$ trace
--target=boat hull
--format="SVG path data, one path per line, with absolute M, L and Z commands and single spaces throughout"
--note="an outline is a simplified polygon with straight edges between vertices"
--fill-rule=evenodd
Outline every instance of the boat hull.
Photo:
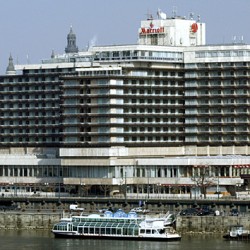
M 123 240 L 146 241 L 179 241 L 181 240 L 181 236 L 177 236 L 163 237 L 151 237 L 133 236 L 123 236 L 113 235 L 115 236 L 109 235 L 88 235 L 71 233 L 67 233 L 53 232 L 56 239 L 57 238 L 69 238 L 88 239 L 102 239 L 119 240 Z
M 229 240 L 250 240 L 250 234 L 245 234 L 233 236 L 231 236 L 228 234 L 224 235 L 223 234 L 223 238 Z

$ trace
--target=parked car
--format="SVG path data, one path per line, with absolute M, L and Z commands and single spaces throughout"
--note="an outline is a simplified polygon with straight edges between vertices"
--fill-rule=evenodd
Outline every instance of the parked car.
M 197 215 L 198 215 L 198 211 L 199 212 L 197 208 L 189 208 L 182 210 L 180 213 L 180 215 L 184 216 Z
M 202 206 L 198 211 L 198 215 L 203 216 L 210 215 L 214 215 L 214 213 L 215 211 L 207 206 Z
M 77 207 L 79 206 L 75 204 L 70 204 L 69 209 L 72 211 L 79 211 L 77 212 L 82 211 L 84 211 L 84 208 Z
M 151 211 L 147 209 L 143 209 L 142 207 L 137 207 L 130 210 L 132 212 L 143 213 L 147 213 Z
M 100 213 L 104 213 L 109 210 L 108 209 L 108 208 L 99 208 L 98 211 Z
M 0 210 L 5 210 L 3 211 L 8 210 L 20 210 L 21 209 L 20 206 L 16 205 L 9 205 L 11 206 L 5 205 L 0 205 Z
M 100 213 L 105 213 L 106 211 L 110 211 L 114 213 L 119 209 L 114 207 L 107 207 L 109 208 L 102 207 L 104 208 L 99 208 L 96 210 Z
M 231 209 L 230 214 L 232 216 L 238 216 L 239 215 L 239 211 L 236 209 Z

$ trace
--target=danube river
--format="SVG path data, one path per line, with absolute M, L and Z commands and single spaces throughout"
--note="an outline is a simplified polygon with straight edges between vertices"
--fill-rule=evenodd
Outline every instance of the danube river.
M 225 250 L 223 249 L 232 250 L 250 250 L 250 241 L 226 241 L 220 236 L 184 236 L 182 240 L 177 242 L 154 242 L 132 241 L 103 240 L 61 239 L 55 239 L 50 232 L 38 231 L 4 231 L 0 231 L 0 250 L 51 250 L 49 249 L 57 250 L 167 250 L 201 250 Z

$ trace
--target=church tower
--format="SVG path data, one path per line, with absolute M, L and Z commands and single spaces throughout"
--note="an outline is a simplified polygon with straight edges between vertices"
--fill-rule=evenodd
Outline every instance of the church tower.
M 14 65 L 12 56 L 10 55 L 9 59 L 9 63 L 6 70 L 6 74 L 9 75 L 15 75 L 16 73 Z
M 76 36 L 73 31 L 72 26 L 71 26 L 69 34 L 67 36 L 67 47 L 65 48 L 65 52 L 68 53 L 78 53 L 78 47 L 76 45 Z

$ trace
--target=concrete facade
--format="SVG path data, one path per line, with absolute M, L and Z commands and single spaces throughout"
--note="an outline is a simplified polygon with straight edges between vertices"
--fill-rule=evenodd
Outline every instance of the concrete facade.
M 21 190 L 25 193 L 61 192 L 84 196 L 111 196 L 115 193 L 140 197 L 163 195 L 205 195 L 204 188 L 212 188 L 211 195 L 226 190 L 225 195 L 236 197 L 237 189 L 250 190 L 250 119 L 249 79 L 250 73 L 250 45 L 241 44 L 206 45 L 205 36 L 205 24 L 193 19 L 174 16 L 163 18 L 143 20 L 139 32 L 139 43 L 134 45 L 118 45 L 89 47 L 86 51 L 78 51 L 76 44 L 76 36 L 71 28 L 67 40 L 66 54 L 57 55 L 53 52 L 51 58 L 44 60 L 39 64 L 14 65 L 11 56 L 6 74 L 0 77 L 0 192 L 21 195 Z

